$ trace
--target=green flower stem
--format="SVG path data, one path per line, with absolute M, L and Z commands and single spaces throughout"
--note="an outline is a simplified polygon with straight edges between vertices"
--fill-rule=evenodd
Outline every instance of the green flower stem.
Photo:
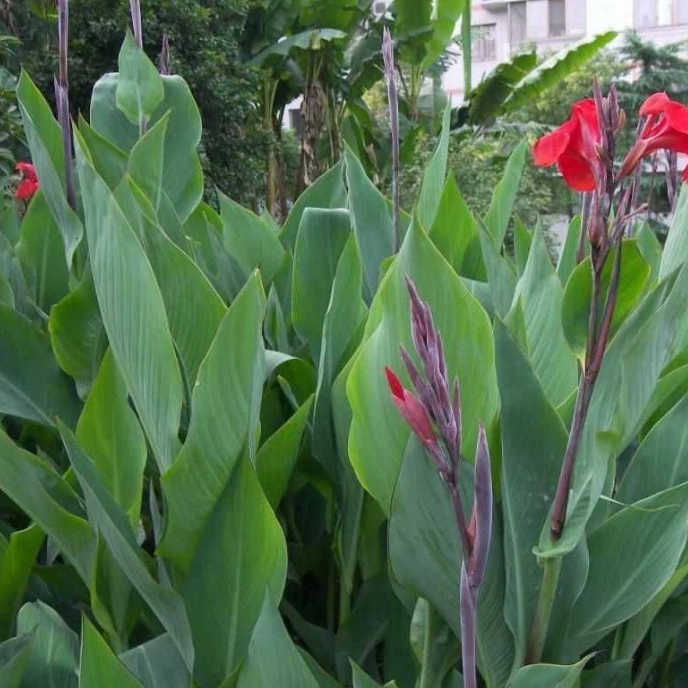
M 546 558 L 543 564 L 543 576 L 534 619 L 528 644 L 526 659 L 526 664 L 537 663 L 541 660 L 559 580 L 562 563 L 562 557 Z

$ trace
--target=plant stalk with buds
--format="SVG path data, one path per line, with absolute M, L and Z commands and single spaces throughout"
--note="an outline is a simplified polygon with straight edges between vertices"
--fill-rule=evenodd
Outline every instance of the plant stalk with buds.
M 462 438 L 460 392 L 457 378 L 450 387 L 441 337 L 434 325 L 430 308 L 420 297 L 412 281 L 407 277 L 407 286 L 410 299 L 411 331 L 415 352 L 421 363 L 420 370 L 408 352 L 402 346 L 400 353 L 416 394 L 405 389 L 391 368 L 385 370 L 393 401 L 402 416 L 422 444 L 450 494 L 463 556 L 459 588 L 459 601 L 462 661 L 465 688 L 477 688 L 477 679 L 475 651 L 478 592 L 486 572 L 491 533 L 493 501 L 489 451 L 484 428 L 480 425 L 474 472 L 474 497 L 470 520 L 467 521 L 460 495 L 458 480 Z

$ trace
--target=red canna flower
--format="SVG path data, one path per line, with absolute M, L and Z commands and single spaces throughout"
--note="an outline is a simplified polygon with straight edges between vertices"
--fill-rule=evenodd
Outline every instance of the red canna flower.
M 600 163 L 597 147 L 602 140 L 595 102 L 592 98 L 575 102 L 571 110 L 571 117 L 554 131 L 537 140 L 533 148 L 534 164 L 541 166 L 557 165 L 566 183 L 575 191 L 593 191 L 596 185 L 596 170 Z
M 418 399 L 410 392 L 403 387 L 400 381 L 395 374 L 389 367 L 385 367 L 385 372 L 392 396 L 392 400 L 395 405 L 412 430 L 424 444 L 436 444 L 436 439 L 427 413 L 424 407 Z
M 15 199 L 29 201 L 37 191 L 39 187 L 37 176 L 33 165 L 25 162 L 20 162 L 16 164 L 15 169 L 20 173 L 22 178 L 15 192 Z
M 646 99 L 639 111 L 639 115 L 647 118 L 636 142 L 626 156 L 619 171 L 619 179 L 624 178 L 632 173 L 642 158 L 658 150 L 666 149 L 682 153 L 688 153 L 688 107 L 671 99 L 664 93 L 655 93 Z M 688 181 L 688 166 L 683 173 L 683 182 Z

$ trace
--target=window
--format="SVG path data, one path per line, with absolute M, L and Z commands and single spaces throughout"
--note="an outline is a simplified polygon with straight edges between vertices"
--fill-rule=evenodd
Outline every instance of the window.
M 509 40 L 512 48 L 517 47 L 522 43 L 526 41 L 527 35 L 527 22 L 526 1 L 509 3 Z
M 647 28 L 688 23 L 688 0 L 634 0 L 634 20 L 635 28 Z
M 657 4 L 656 0 L 635 0 L 634 12 L 635 26 L 637 28 L 644 28 L 657 26 L 658 21 L 657 12 Z
M 472 57 L 477 62 L 484 62 L 496 60 L 496 24 L 492 24 L 476 25 L 472 27 Z
M 566 35 L 566 5 L 565 0 L 548 0 L 548 7 L 549 37 L 558 37 Z

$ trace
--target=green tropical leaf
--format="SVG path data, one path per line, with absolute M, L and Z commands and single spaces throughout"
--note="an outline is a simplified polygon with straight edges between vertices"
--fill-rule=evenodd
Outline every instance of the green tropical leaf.
M 120 655 L 119 658 L 139 680 L 145 688 L 189 688 L 191 680 L 189 672 L 171 636 L 166 633 L 142 644 Z
M 547 59 L 541 64 L 526 75 L 519 83 L 515 85 L 511 93 L 504 101 L 499 114 L 513 111 L 535 98 L 548 89 L 557 85 L 569 74 L 582 66 L 603 48 L 616 38 L 617 34 L 614 30 L 589 38 L 584 38 L 574 43 Z
M 247 657 L 241 669 L 237 683 L 237 688 L 318 688 L 318 685 L 288 634 L 275 605 L 274 601 L 269 594 L 264 596 L 262 609 L 251 638 Z
M 17 619 L 17 630 L 19 635 L 34 634 L 28 651 L 29 655 L 21 683 L 23 688 L 44 688 L 48 686 L 60 686 L 60 688 L 78 688 L 78 665 L 79 643 L 77 636 L 54 610 L 42 602 L 26 603 L 19 612 Z
M 0 383 L 0 412 L 31 420 L 53 427 L 58 416 L 73 428 L 79 413 L 80 404 L 72 381 L 60 371 L 52 354 L 48 338 L 24 317 L 4 304 L 0 304 Z
M 199 372 L 191 403 L 191 420 L 185 444 L 171 467 L 161 478 L 167 505 L 167 528 L 159 550 L 182 571 L 187 570 L 218 499 L 225 490 L 232 471 L 247 447 L 252 460 L 255 456 L 256 435 L 264 372 L 264 356 L 261 330 L 265 301 L 258 275 L 254 274 L 225 315 Z
M 20 688 L 23 678 L 31 653 L 32 636 L 21 636 L 16 638 L 12 638 L 0 644 L 0 684 L 5 688 Z
M 589 656 L 577 663 L 569 666 L 548 664 L 539 664 L 527 666 L 520 668 L 511 681 L 507 684 L 508 688 L 575 688 L 585 665 L 590 660 Z
M 108 686 L 126 688 L 144 688 L 141 684 L 118 659 L 85 615 L 82 619 L 82 638 L 79 677 L 79 688 L 104 688 Z
M 182 592 L 189 615 L 196 651 L 194 673 L 201 685 L 220 686 L 240 665 L 248 649 L 249 655 L 247 662 L 251 665 L 251 650 L 249 646 L 255 627 L 260 628 L 259 618 L 267 590 L 270 603 L 276 605 L 281 597 L 286 577 L 287 559 L 286 546 L 281 528 L 263 493 L 251 462 L 245 456 L 239 462 L 216 504 L 204 530 L 194 558 L 182 586 Z M 289 673 L 285 665 L 279 665 L 280 672 Z M 275 647 L 270 654 L 279 652 Z M 269 661 L 266 655 L 262 661 Z
M 119 370 L 123 376 L 161 471 L 170 466 L 179 446 L 178 433 L 182 401 L 181 377 L 165 312 L 164 303 L 151 266 L 142 247 L 111 192 L 92 166 L 77 132 L 77 164 L 83 195 L 92 274 L 103 323 Z

